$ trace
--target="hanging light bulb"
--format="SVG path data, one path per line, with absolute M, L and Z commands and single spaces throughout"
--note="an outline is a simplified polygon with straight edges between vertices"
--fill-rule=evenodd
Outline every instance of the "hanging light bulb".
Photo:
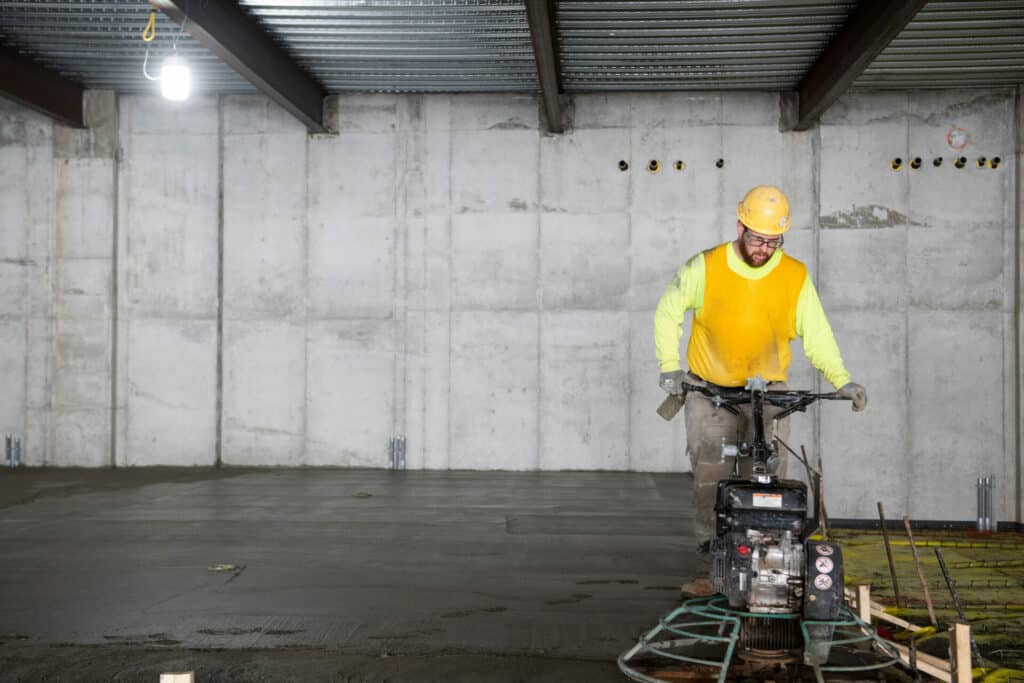
M 189 66 L 186 60 L 176 54 L 172 54 L 163 60 L 160 79 L 161 85 L 161 91 L 164 98 L 174 101 L 182 101 L 189 98 L 191 79 Z

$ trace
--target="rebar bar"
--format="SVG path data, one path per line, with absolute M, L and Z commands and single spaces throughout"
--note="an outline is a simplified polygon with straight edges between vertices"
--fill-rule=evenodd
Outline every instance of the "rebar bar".
M 877 505 L 880 521 L 880 526 L 883 537 L 894 593 L 897 608 L 901 606 L 900 594 L 893 556 L 888 533 L 886 526 L 886 521 L 882 502 L 878 500 Z
M 817 483 L 817 504 L 822 532 L 824 540 L 829 540 L 831 535 L 830 528 L 824 498 L 824 488 L 823 465 L 820 453 L 818 454 Z M 805 460 L 809 462 L 804 446 L 801 444 L 801 451 Z
M 938 561 L 939 565 L 949 591 L 951 595 L 958 614 L 963 623 L 969 624 L 957 591 L 946 565 L 940 548 L 934 548 L 934 552 Z M 979 648 L 972 634 L 970 642 L 972 653 L 976 661 L 981 663 L 983 659 Z
M 1001 602 L 979 602 L 972 601 L 970 605 L 971 611 L 996 611 L 1019 612 L 1024 611 L 1024 604 Z M 923 599 L 908 597 L 905 600 L 907 604 L 904 608 L 897 609 L 893 608 L 892 614 L 898 614 L 921 607 L 927 608 L 928 604 Z M 933 602 L 931 603 L 932 609 L 956 611 L 955 605 L 950 601 Z
M 1024 560 L 976 560 L 974 561 L 969 561 L 953 563 L 950 566 L 955 569 L 986 568 L 999 568 L 1024 567 Z
M 904 515 L 903 520 L 910 544 L 918 575 L 924 596 L 932 626 L 937 628 L 938 624 L 936 619 L 922 565 L 913 539 L 913 535 L 909 516 Z

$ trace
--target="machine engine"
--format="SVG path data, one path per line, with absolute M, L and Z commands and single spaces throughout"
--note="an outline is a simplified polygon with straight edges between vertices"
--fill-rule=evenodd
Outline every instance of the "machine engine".
M 756 613 L 791 613 L 799 611 L 802 605 L 804 564 L 803 543 L 794 540 L 791 532 L 767 533 L 751 529 L 745 533 L 733 532 L 717 539 L 713 550 L 714 574 L 715 578 L 714 589 L 728 597 L 730 607 Z
M 777 621 L 746 617 L 740 647 L 748 655 L 779 657 L 802 650 L 805 663 L 823 663 L 828 659 L 833 631 L 833 625 L 814 623 L 836 619 L 843 603 L 843 566 L 840 548 L 832 543 L 805 540 L 807 489 L 803 482 L 755 476 L 753 481 L 725 480 L 718 482 L 716 502 L 716 538 L 712 545 L 712 584 L 715 591 L 726 596 L 731 608 L 751 613 L 800 615 L 807 625 L 808 641 L 804 642 L 797 619 Z
M 712 581 L 714 590 L 727 596 L 731 607 L 758 613 L 791 613 L 800 611 L 804 587 L 805 556 L 803 535 L 807 508 L 807 490 L 803 482 L 773 479 L 766 483 L 725 479 L 718 484 L 715 509 L 717 536 L 712 545 Z

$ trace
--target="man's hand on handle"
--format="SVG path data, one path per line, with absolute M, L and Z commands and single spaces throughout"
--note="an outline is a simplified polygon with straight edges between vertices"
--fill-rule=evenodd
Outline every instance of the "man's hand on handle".
M 681 393 L 681 384 L 683 380 L 684 371 L 679 370 L 670 372 L 664 372 L 660 374 L 659 382 L 659 386 L 670 395 Z
M 838 393 L 839 395 L 852 401 L 852 410 L 856 412 L 862 411 L 866 408 L 867 402 L 866 389 L 862 386 L 853 382 L 849 382 L 839 389 Z

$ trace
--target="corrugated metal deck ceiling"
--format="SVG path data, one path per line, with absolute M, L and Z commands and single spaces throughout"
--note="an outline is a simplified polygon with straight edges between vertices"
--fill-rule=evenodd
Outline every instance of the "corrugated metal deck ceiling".
M 559 0 L 554 20 L 561 86 L 565 92 L 644 90 L 784 90 L 794 88 L 856 7 L 856 0 Z M 294 58 L 329 92 L 538 92 L 538 80 L 524 1 L 518 0 L 238 0 Z M 1010 85 L 1024 82 L 1024 0 L 931 0 L 853 85 L 859 88 L 962 87 Z M 150 11 L 146 0 L 1 0 L 0 5 L 0 41 L 89 87 L 148 93 L 156 87 L 141 74 L 146 47 L 140 36 Z M 191 61 L 198 93 L 251 92 L 255 89 L 159 12 L 156 38 L 150 50 L 151 64 L 176 49 Z

